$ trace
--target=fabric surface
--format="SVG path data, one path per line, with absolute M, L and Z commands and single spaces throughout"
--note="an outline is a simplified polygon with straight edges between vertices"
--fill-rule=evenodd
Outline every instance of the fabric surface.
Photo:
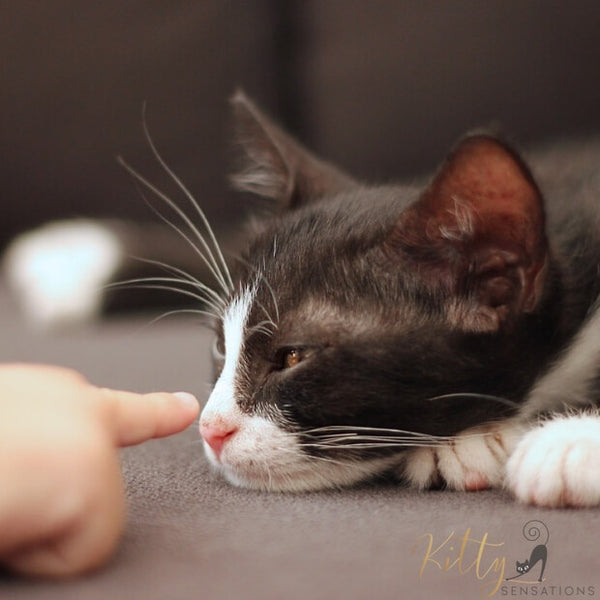
M 512 3 L 499 1 L 411 2 L 230 1 L 86 3 L 63 0 L 56 2 L 14 2 L 3 6 L 0 47 L 4 70 L 0 100 L 4 154 L 0 165 L 3 217 L 0 227 L 0 246 L 18 230 L 54 217 L 100 215 L 146 217 L 148 211 L 113 158 L 121 153 L 153 180 L 164 176 L 151 157 L 141 130 L 141 105 L 147 100 L 149 126 L 158 146 L 218 226 L 240 212 L 240 203 L 226 203 L 228 94 L 240 84 L 324 156 L 371 180 L 430 170 L 464 129 L 497 120 L 524 142 L 600 128 L 598 64 L 600 11 L 595 1 Z M 534 545 L 522 537 L 524 523 L 541 518 L 551 532 L 543 587 L 506 581 L 492 597 L 584 598 L 600 595 L 596 536 L 600 526 L 600 510 L 543 510 L 518 505 L 503 491 L 476 493 L 419 493 L 391 485 L 366 485 L 356 489 L 293 495 L 253 492 L 229 486 L 209 471 L 195 427 L 179 435 L 122 452 L 130 507 L 128 526 L 118 553 L 107 567 L 87 577 L 65 582 L 36 582 L 0 575 L 0 598 L 48 600 L 234 598 L 250 599 L 481 598 L 493 592 L 504 558 L 506 578 L 514 575 L 515 561 L 527 559 Z M 97 384 L 140 390 L 190 390 L 207 398 L 209 335 L 194 322 L 168 319 L 147 327 L 150 317 L 119 319 L 48 337 L 28 332 L 0 288 L 0 360 L 46 361 L 76 368 Z M 460 542 L 468 530 L 472 541 Z
M 360 599 L 443 598 L 483 598 L 495 590 L 505 558 L 504 578 L 515 575 L 515 561 L 527 558 L 535 544 L 523 539 L 522 526 L 531 519 L 543 520 L 550 533 L 545 581 L 538 585 L 504 581 L 491 597 L 593 597 L 600 594 L 600 576 L 597 570 L 597 533 L 600 529 L 600 510 L 546 510 L 518 505 L 504 492 L 459 493 L 449 492 L 420 493 L 389 484 L 364 485 L 359 488 L 300 494 L 271 494 L 234 488 L 215 476 L 208 468 L 195 426 L 181 434 L 123 451 L 123 466 L 129 500 L 129 520 L 121 546 L 111 563 L 95 574 L 65 582 L 29 581 L 0 574 L 0 598 L 82 600 L 134 597 L 150 600 L 200 598 L 289 599 L 320 598 Z M 154 389 L 192 390 L 202 399 L 207 397 L 209 335 L 195 321 L 172 319 L 149 325 L 150 316 L 115 319 L 79 330 L 46 336 L 31 333 L 20 321 L 5 293 L 0 293 L 0 359 L 51 362 L 79 369 L 95 383 L 146 391 Z

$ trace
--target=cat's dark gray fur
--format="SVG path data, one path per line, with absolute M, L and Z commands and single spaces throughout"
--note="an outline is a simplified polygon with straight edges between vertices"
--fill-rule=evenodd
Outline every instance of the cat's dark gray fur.
M 575 360 L 568 371 L 585 389 L 578 399 L 568 382 L 554 387 L 548 402 L 528 397 L 566 355 L 579 352 L 573 336 L 596 324 L 590 319 L 599 291 L 600 230 L 598 216 L 597 146 L 564 149 L 564 156 L 548 153 L 533 161 L 535 178 L 521 157 L 505 143 L 487 134 L 471 134 L 458 143 L 429 184 L 419 187 L 362 185 L 312 156 L 241 96 L 233 101 L 248 163 L 234 180 L 240 189 L 258 193 L 274 201 L 273 213 L 249 244 L 232 298 L 253 289 L 253 300 L 246 319 L 240 368 L 234 378 L 235 402 L 244 414 L 278 415 L 279 426 L 299 434 L 305 453 L 329 458 L 358 460 L 401 454 L 406 448 L 384 443 L 387 430 L 393 437 L 395 430 L 449 437 L 472 427 L 513 417 L 529 424 L 543 414 L 597 403 L 597 369 Z M 332 426 L 340 426 L 348 437 L 342 447 L 321 445 L 320 437 L 330 438 Z M 290 350 L 304 353 L 305 359 L 288 369 L 281 362 Z M 278 316 L 271 330 L 252 331 L 253 327 L 277 311 Z M 373 428 L 381 443 L 361 444 L 364 427 Z M 496 401 L 489 396 L 508 398 L 513 404 Z M 354 433 L 357 444 L 348 443 Z
M 519 499 L 544 506 L 600 504 L 600 418 L 596 412 L 600 395 L 600 276 L 600 142 L 566 143 L 523 159 L 510 145 L 488 133 L 472 133 L 459 140 L 428 183 L 369 186 L 312 155 L 240 93 L 232 100 L 244 162 L 233 180 L 238 189 L 265 197 L 270 205 L 255 221 L 246 251 L 230 273 L 209 230 L 204 240 L 185 214 L 138 174 L 140 183 L 172 206 L 205 257 L 203 283 L 173 264 L 167 277 L 153 280 L 156 285 L 185 285 L 188 294 L 205 300 L 216 324 L 215 386 L 199 422 L 209 460 L 232 483 L 263 489 L 302 490 L 345 485 L 389 473 L 421 488 L 443 485 L 462 490 L 507 484 Z M 187 197 L 192 197 L 157 155 Z

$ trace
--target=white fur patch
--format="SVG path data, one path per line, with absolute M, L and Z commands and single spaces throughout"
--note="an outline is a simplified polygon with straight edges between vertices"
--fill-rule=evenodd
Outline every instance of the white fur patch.
M 285 431 L 269 420 L 256 416 L 247 417 L 241 430 L 225 444 L 218 469 L 225 478 L 232 484 L 244 487 L 272 491 L 297 492 L 348 486 L 373 476 L 397 462 L 397 457 L 352 462 L 330 460 L 325 457 L 312 457 L 303 453 L 296 435 Z
M 597 413 L 587 413 L 579 415 L 556 417 L 544 423 L 527 433 L 514 452 L 507 465 L 507 485 L 520 501 L 540 506 L 557 507 L 571 506 L 577 507 L 600 505 L 600 417 Z
M 253 299 L 253 292 L 248 291 L 232 302 L 224 317 L 225 358 L 224 367 L 199 420 L 202 426 L 236 431 L 226 440 L 218 456 L 208 444 L 204 443 L 205 453 L 211 465 L 232 484 L 250 488 L 277 491 L 301 491 L 350 485 L 380 471 L 397 459 L 379 459 L 371 461 L 345 462 L 310 456 L 303 452 L 297 435 L 282 428 L 274 421 L 258 415 L 250 415 L 242 412 L 236 401 L 237 379 L 245 368 L 243 351 L 244 339 L 248 315 Z
M 245 326 L 252 299 L 252 294 L 247 292 L 233 301 L 226 313 L 223 320 L 225 351 L 224 363 L 222 371 L 202 412 L 200 420 L 205 426 L 218 427 L 226 429 L 240 429 L 246 416 L 241 412 L 235 400 L 235 378 L 240 366 L 243 348 Z M 215 454 L 205 442 L 205 450 L 209 460 L 216 466 L 219 462 Z
M 89 221 L 77 220 L 56 222 L 21 235 L 13 241 L 6 252 L 3 265 L 9 285 L 14 291 L 25 314 L 36 325 L 45 328 L 93 319 L 101 309 L 104 285 L 109 282 L 123 260 L 123 249 L 118 237 L 106 227 Z

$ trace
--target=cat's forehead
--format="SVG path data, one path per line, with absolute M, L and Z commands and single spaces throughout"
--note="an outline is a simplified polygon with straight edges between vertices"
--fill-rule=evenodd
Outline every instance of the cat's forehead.
M 331 343 L 341 343 L 375 335 L 395 335 L 435 324 L 437 316 L 401 285 L 396 287 L 381 285 L 376 273 L 356 274 L 353 278 L 347 273 L 340 273 L 345 269 L 343 265 L 336 269 L 330 265 L 320 273 L 300 273 L 297 266 L 277 272 L 256 269 L 244 280 L 229 302 L 223 321 L 224 328 L 243 328 L 245 339 L 257 331 L 265 332 L 280 341 L 295 342 L 317 339 L 323 341 L 325 335 Z
M 289 254 L 297 256 L 308 255 L 335 250 L 342 255 L 358 247 L 376 243 L 395 223 L 403 209 L 417 198 L 417 188 L 402 186 L 357 187 L 291 211 L 286 211 L 274 218 L 269 219 L 262 224 L 261 231 L 250 244 L 250 261 L 254 257 L 264 261 L 278 256 L 283 259 Z
M 369 331 L 394 315 L 396 323 L 414 322 L 422 311 L 411 299 L 410 285 L 405 285 L 405 275 L 391 267 L 382 249 L 385 240 L 398 217 L 399 205 L 410 202 L 414 195 L 410 189 L 396 187 L 358 189 L 299 210 L 289 212 L 271 220 L 253 240 L 243 261 L 237 291 L 230 304 L 239 304 L 239 298 L 250 297 L 246 321 L 252 325 L 268 319 L 280 325 L 302 323 L 304 327 L 326 325 L 333 327 L 348 328 L 351 317 L 353 329 Z

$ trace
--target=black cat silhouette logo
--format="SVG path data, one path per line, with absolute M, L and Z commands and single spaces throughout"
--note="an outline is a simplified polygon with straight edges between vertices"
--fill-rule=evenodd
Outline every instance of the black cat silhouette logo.
M 547 560 L 548 552 L 547 546 L 549 538 L 549 531 L 546 525 L 542 521 L 536 520 L 529 520 L 523 527 L 523 535 L 527 541 L 538 542 L 545 533 L 544 541 L 536 545 L 531 552 L 530 556 L 522 562 L 516 561 L 516 567 L 517 575 L 505 579 L 508 581 L 519 578 L 531 572 L 534 567 L 539 563 L 541 563 L 539 575 L 537 582 L 542 582 Z M 535 583 L 535 581 L 531 581 L 530 583 Z

